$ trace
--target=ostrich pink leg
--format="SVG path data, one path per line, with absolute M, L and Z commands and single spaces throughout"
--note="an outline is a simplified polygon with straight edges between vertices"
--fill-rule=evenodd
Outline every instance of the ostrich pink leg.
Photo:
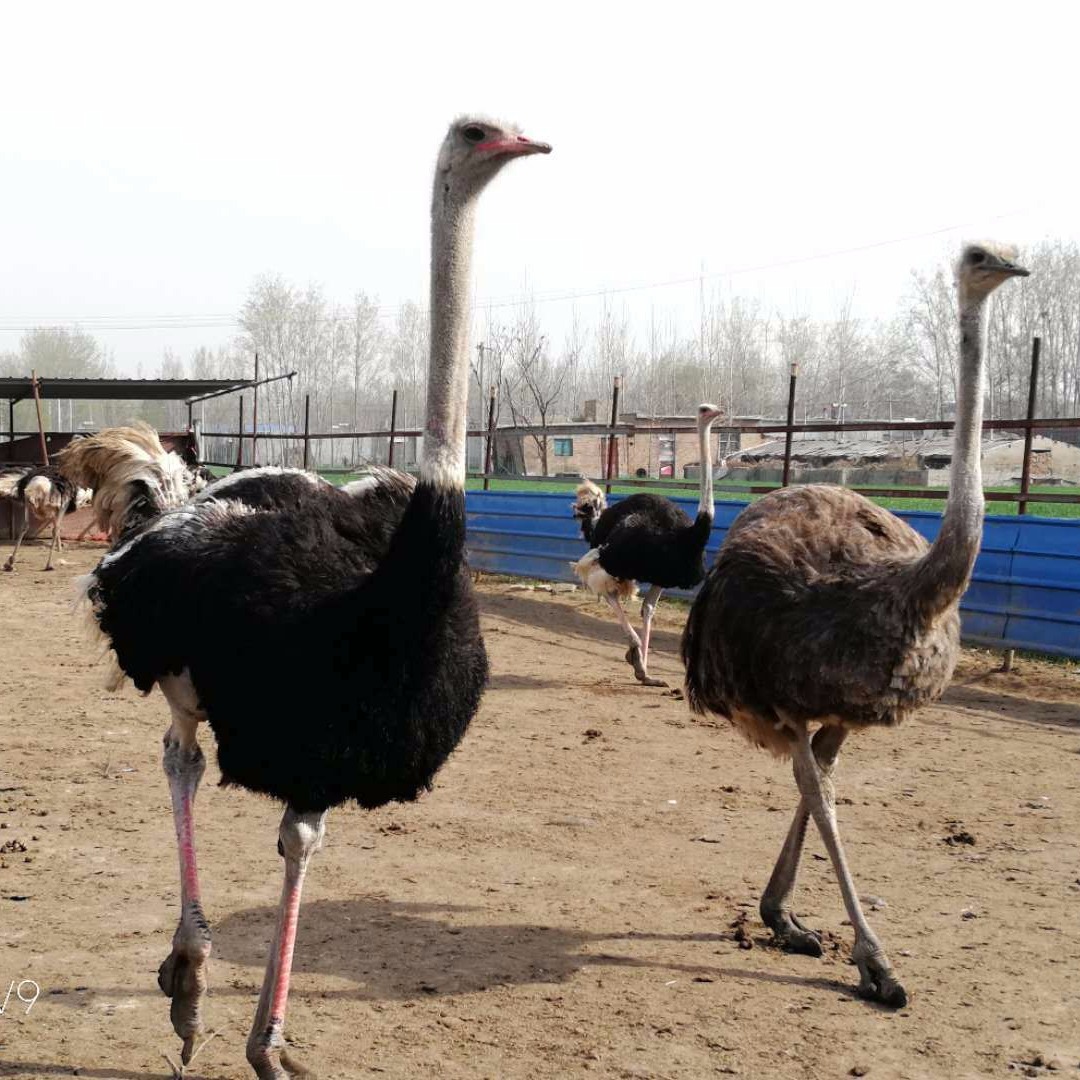
M 309 1075 L 284 1050 L 284 1025 L 303 882 L 310 857 L 321 845 L 325 830 L 325 812 L 300 814 L 290 808 L 286 809 L 280 825 L 278 849 L 285 861 L 285 880 L 278 920 L 253 1025 L 247 1043 L 247 1058 L 260 1080 L 284 1080 Z
M 856 932 L 852 957 L 861 974 L 860 994 L 894 1008 L 904 1007 L 907 1002 L 906 992 L 894 973 L 883 946 L 869 925 L 863 912 L 840 839 L 837 823 L 832 779 L 820 768 L 806 730 L 798 730 L 794 751 L 794 773 L 801 793 L 820 832 L 836 873 L 849 919 Z
M 643 601 L 641 610 L 643 627 L 642 636 L 642 664 L 647 670 L 651 633 L 651 623 L 663 588 L 655 585 L 650 588 Z
M 807 799 L 801 798 L 781 852 L 762 897 L 759 908 L 763 921 L 773 932 L 778 942 L 789 951 L 815 956 L 822 956 L 821 936 L 805 927 L 790 908 L 810 811 Z M 814 735 L 812 745 L 815 757 L 824 775 L 830 778 L 836 757 L 846 736 L 846 729 L 838 725 L 823 725 Z
M 186 1065 L 191 1059 L 195 1038 L 202 1029 L 201 1004 L 206 988 L 206 966 L 211 950 L 211 934 L 202 909 L 194 841 L 194 802 L 198 786 L 205 769 L 205 759 L 196 739 L 197 724 L 202 717 L 194 689 L 186 676 L 164 678 L 160 684 L 172 711 L 173 721 L 164 738 L 163 766 L 169 782 L 179 857 L 181 892 L 181 916 L 173 938 L 171 954 L 159 967 L 158 982 L 161 989 L 171 999 L 170 1016 L 176 1033 L 183 1041 L 181 1060 Z

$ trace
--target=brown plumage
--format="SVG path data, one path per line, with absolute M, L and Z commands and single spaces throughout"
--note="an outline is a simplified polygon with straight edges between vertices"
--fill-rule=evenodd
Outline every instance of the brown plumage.
M 988 294 L 1009 277 L 1027 275 L 1003 248 L 967 246 L 958 266 L 961 371 L 949 496 L 938 537 L 930 546 L 906 524 L 853 492 L 828 485 L 777 490 L 744 510 L 733 523 L 693 605 L 682 640 L 688 703 L 694 712 L 724 715 L 755 744 L 792 759 L 801 801 L 761 903 L 761 914 L 785 948 L 820 956 L 822 940 L 796 919 L 790 905 L 807 822 L 812 815 L 831 857 L 855 934 L 854 954 L 864 995 L 899 1008 L 907 996 L 861 909 L 837 830 L 831 771 L 848 731 L 870 725 L 894 725 L 916 708 L 937 698 L 950 680 L 959 651 L 959 600 L 968 584 L 981 539 L 983 512 L 981 457 L 983 307 Z

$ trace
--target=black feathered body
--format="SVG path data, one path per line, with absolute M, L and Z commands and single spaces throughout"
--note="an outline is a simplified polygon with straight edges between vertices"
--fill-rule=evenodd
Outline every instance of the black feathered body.
M 378 482 L 350 495 L 306 474 L 267 470 L 221 481 L 190 503 L 154 519 L 104 558 L 87 589 L 101 629 L 110 641 L 121 669 L 145 692 L 164 675 L 187 672 L 217 741 L 222 780 L 282 799 L 299 812 L 318 811 L 352 799 L 369 808 L 394 800 L 411 800 L 426 788 L 459 741 L 478 706 L 488 670 L 475 600 L 464 560 L 464 495 L 383 473 Z
M 611 577 L 632 581 L 642 581 L 665 588 L 694 588 L 705 574 L 704 552 L 712 527 L 712 518 L 700 512 L 694 520 L 670 500 L 650 493 L 630 495 L 605 509 L 591 528 L 590 544 L 599 550 L 599 564 Z
M 916 565 L 929 548 L 924 539 L 903 521 L 859 495 L 842 488 L 818 485 L 778 490 L 746 508 L 733 523 L 693 605 L 681 640 L 688 702 L 695 713 L 713 712 L 730 718 L 754 743 L 785 755 L 790 749 L 789 733 L 777 726 L 781 718 L 858 726 L 897 723 L 912 710 L 939 696 L 951 677 L 959 649 L 959 616 L 955 605 L 932 617 L 921 610 L 913 589 Z
M 78 487 L 58 469 L 52 466 L 37 466 L 22 474 L 15 483 L 13 493 L 16 501 L 26 503 L 26 488 L 33 481 L 40 478 L 48 481 L 50 486 L 47 502 L 48 508 L 58 514 L 62 507 L 64 514 L 72 512 L 77 508 Z

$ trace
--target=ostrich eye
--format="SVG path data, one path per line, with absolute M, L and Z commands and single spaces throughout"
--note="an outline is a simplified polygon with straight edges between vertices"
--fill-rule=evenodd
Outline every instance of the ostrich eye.
M 474 144 L 481 142 L 486 136 L 484 129 L 477 125 L 467 125 L 462 132 L 463 136 L 467 142 Z
M 969 257 L 969 262 L 974 265 L 980 264 L 986 262 L 986 256 L 985 252 L 979 251 L 973 251 Z

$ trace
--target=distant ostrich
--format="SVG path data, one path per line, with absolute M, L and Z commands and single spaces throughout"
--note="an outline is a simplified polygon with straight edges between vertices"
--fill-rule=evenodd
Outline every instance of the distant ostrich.
M 122 529 L 122 541 L 86 580 L 86 593 L 121 670 L 144 692 L 159 684 L 173 714 L 165 740 L 164 766 L 169 780 L 180 856 L 182 911 L 171 954 L 161 966 L 158 984 L 172 999 L 171 1017 L 187 1064 L 199 1029 L 211 939 L 201 904 L 194 848 L 193 802 L 205 763 L 196 736 L 198 721 L 207 720 L 215 734 L 223 782 L 275 796 L 286 804 L 277 839 L 286 874 L 279 918 L 246 1054 L 260 1080 L 285 1080 L 302 1072 L 284 1049 L 284 1022 L 302 885 L 310 858 L 322 842 L 327 809 L 353 799 L 366 808 L 417 798 L 456 746 L 479 705 L 488 670 L 476 604 L 465 562 L 464 482 L 468 380 L 469 280 L 476 200 L 508 160 L 551 150 L 492 120 L 465 117 L 452 124 L 438 154 L 432 201 L 431 328 L 427 415 L 419 481 L 382 469 L 340 491 L 311 473 L 273 468 L 254 469 L 223 479 L 184 505 Z M 162 457 L 128 471 L 128 489 L 145 501 L 155 501 Z M 119 455 L 112 469 L 123 476 L 126 465 Z
M 19 471 L 8 469 L 0 478 L 0 495 L 6 494 L 13 502 L 20 503 L 24 509 L 24 523 L 10 556 L 2 566 L 5 571 L 13 571 L 19 548 L 32 527 L 35 535 L 44 528 L 52 525 L 53 535 L 44 570 L 51 571 L 54 551 L 63 550 L 60 535 L 61 524 L 65 515 L 88 504 L 92 497 L 92 491 L 79 487 L 56 467 L 40 466 Z
M 714 516 L 711 427 L 721 412 L 715 405 L 701 404 L 698 410 L 697 424 L 700 449 L 700 496 L 698 512 L 693 522 L 684 511 L 667 498 L 649 493 L 633 494 L 608 508 L 603 492 L 587 478 L 577 489 L 573 512 L 591 549 L 570 567 L 583 584 L 610 604 L 630 643 L 625 659 L 634 669 L 637 679 L 645 685 L 662 687 L 668 685 L 662 680 L 650 677 L 647 670 L 652 618 L 663 588 L 693 588 L 705 574 L 704 553 L 711 531 Z M 641 604 L 642 632 L 640 639 L 622 607 L 622 599 L 634 597 L 636 581 L 651 585 Z
M 1026 275 L 1009 250 L 974 244 L 964 249 L 958 268 L 961 373 L 948 500 L 936 541 L 930 546 L 904 522 L 854 492 L 831 486 L 794 487 L 774 492 L 744 510 L 733 523 L 693 605 L 681 643 L 691 710 L 727 716 L 751 741 L 779 756 L 792 756 L 801 801 L 760 905 L 761 915 L 781 943 L 792 951 L 821 955 L 821 940 L 792 914 L 791 901 L 808 818 L 812 814 L 832 860 L 855 937 L 853 958 L 861 974 L 861 994 L 897 1008 L 908 999 L 862 910 L 839 837 L 831 772 L 848 731 L 870 725 L 894 725 L 920 706 L 937 698 L 950 680 L 959 650 L 959 601 L 968 584 L 981 539 L 984 504 L 980 462 L 983 401 L 983 309 L 988 295 L 1009 277 Z

